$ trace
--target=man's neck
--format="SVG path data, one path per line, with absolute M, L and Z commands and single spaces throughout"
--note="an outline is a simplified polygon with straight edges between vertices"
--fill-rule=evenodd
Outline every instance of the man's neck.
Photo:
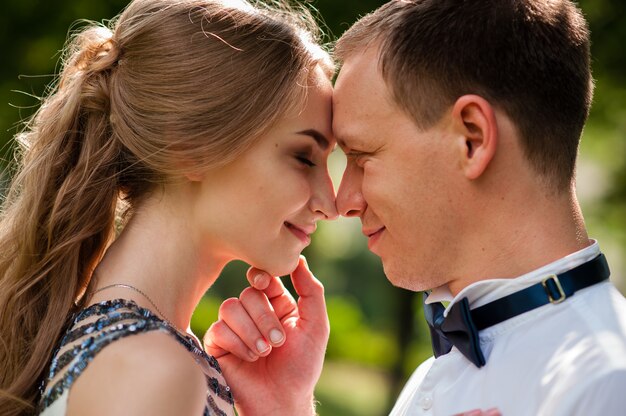
M 546 265 L 588 246 L 590 242 L 584 225 L 584 221 L 574 193 L 571 192 L 560 196 L 540 197 L 531 197 L 524 201 L 509 201 L 509 208 L 499 211 L 495 206 L 493 212 L 505 212 L 509 215 L 493 216 L 485 219 L 481 227 L 488 227 L 489 232 L 475 230 L 471 233 L 476 238 L 468 238 L 467 249 L 458 263 L 461 272 L 446 284 L 454 296 L 468 285 L 481 280 L 500 278 L 514 278 Z

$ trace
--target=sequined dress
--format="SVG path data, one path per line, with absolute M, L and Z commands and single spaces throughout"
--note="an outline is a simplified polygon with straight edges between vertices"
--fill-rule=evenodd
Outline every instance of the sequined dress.
M 182 335 L 169 324 L 147 309 L 139 307 L 135 302 L 122 299 L 116 299 L 92 305 L 76 314 L 70 327 L 63 337 L 51 363 L 47 379 L 41 388 L 40 416 L 65 416 L 70 388 L 98 353 L 104 348 L 117 340 L 130 336 L 155 331 L 165 332 L 173 337 L 192 354 L 204 372 L 207 382 L 207 399 L 203 416 L 235 416 L 233 396 L 223 377 L 217 360 L 204 351 L 193 337 Z

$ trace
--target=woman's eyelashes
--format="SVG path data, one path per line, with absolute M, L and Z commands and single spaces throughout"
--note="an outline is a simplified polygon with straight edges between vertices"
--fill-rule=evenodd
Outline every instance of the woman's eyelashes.
M 317 165 L 312 161 L 312 157 L 308 154 L 296 154 L 295 158 L 301 163 L 309 167 L 313 167 Z

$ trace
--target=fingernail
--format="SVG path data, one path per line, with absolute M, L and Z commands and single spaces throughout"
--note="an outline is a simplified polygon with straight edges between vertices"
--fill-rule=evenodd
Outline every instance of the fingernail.
M 256 275 L 253 280 L 253 283 L 255 287 L 260 287 L 262 284 L 264 279 L 264 275 L 261 273 L 260 273 Z
M 259 339 L 256 343 L 256 347 L 259 352 L 262 353 L 266 352 L 270 347 L 268 343 L 262 339 Z
M 276 329 L 272 329 L 269 334 L 269 337 L 272 342 L 272 343 L 277 344 L 281 342 L 284 338 L 282 332 Z
M 258 357 L 253 351 L 249 350 L 248 349 L 248 354 L 250 358 L 252 361 L 256 361 L 258 358 Z

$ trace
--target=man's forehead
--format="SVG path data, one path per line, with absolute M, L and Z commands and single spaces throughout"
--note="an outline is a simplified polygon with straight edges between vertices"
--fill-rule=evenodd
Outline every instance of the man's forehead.
M 366 109 L 368 108 L 357 104 L 366 102 L 370 103 L 377 102 L 383 104 L 388 104 L 393 103 L 390 91 L 382 75 L 379 63 L 379 54 L 377 49 L 371 47 L 360 53 L 355 53 L 347 58 L 340 69 L 335 85 L 334 96 L 334 103 L 340 107 L 353 104 L 357 107 Z
M 347 58 L 342 65 L 337 78 L 335 89 L 354 89 L 359 90 L 362 88 L 367 88 L 367 85 L 363 85 L 363 81 L 369 81 L 380 75 L 378 64 L 378 55 L 369 51 L 356 54 Z
M 371 130 L 372 124 L 378 124 L 381 120 L 389 116 L 396 109 L 390 97 L 389 91 L 378 69 L 376 54 L 366 53 L 347 59 L 338 76 L 333 97 L 333 125 L 334 133 L 340 146 L 345 142 L 351 143 L 353 139 L 363 136 L 366 131 Z

